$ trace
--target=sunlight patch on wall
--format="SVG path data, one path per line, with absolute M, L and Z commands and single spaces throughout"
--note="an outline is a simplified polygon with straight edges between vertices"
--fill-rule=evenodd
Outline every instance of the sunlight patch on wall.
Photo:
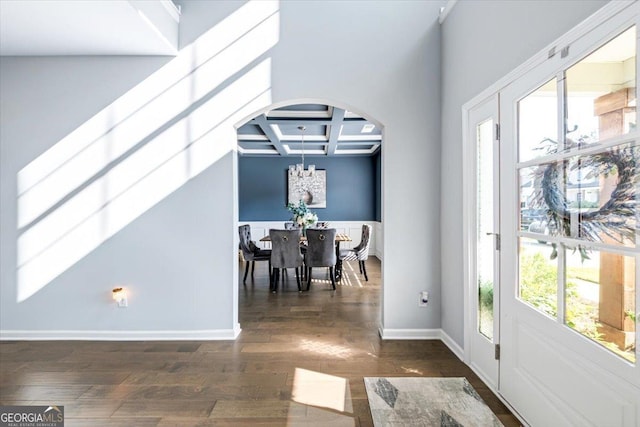
M 170 80 L 164 67 L 142 83 L 146 90 L 140 92 L 140 99 L 145 103 L 135 102 L 126 95 L 101 112 L 20 171 L 18 177 L 19 211 L 18 228 L 26 226 L 64 197 L 110 163 L 126 153 L 150 135 L 207 95 L 226 80 L 276 44 L 278 38 L 279 16 L 271 10 L 266 10 L 271 13 L 253 28 L 242 22 L 235 23 L 247 32 L 222 50 L 217 43 L 208 60 L 202 60 L 208 47 L 199 40 L 183 51 L 165 67 L 169 70 L 174 70 L 173 60 L 181 65 L 176 71 L 179 75 Z M 255 5 L 263 9 L 262 2 L 250 2 L 244 8 Z M 188 73 L 185 69 L 190 61 L 195 61 Z M 234 14 L 228 18 L 237 21 Z
M 271 63 L 267 58 L 246 71 L 242 71 L 277 43 L 279 30 L 278 2 L 251 1 L 181 52 L 171 62 L 81 126 L 19 172 L 18 177 L 18 302 L 24 301 L 114 234 L 235 148 L 235 123 L 271 102 Z

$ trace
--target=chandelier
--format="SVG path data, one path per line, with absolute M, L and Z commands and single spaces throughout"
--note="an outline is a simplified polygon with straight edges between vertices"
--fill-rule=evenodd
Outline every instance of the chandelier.
M 307 176 L 313 176 L 315 172 L 315 165 L 308 165 L 308 169 L 305 171 L 304 158 L 304 132 L 306 129 L 306 127 L 302 125 L 297 127 L 301 132 L 301 163 L 294 165 L 289 165 L 289 175 L 296 175 L 300 177 Z

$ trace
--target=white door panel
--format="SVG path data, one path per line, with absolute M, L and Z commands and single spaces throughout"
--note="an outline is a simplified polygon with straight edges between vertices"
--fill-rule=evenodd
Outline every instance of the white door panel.
M 581 355 L 568 349 L 549 338 L 545 327 L 538 329 L 535 321 L 523 321 L 516 319 L 513 323 L 511 339 L 513 343 L 514 354 L 507 358 L 510 366 L 502 368 L 510 371 L 510 380 L 503 388 L 503 394 L 512 391 L 518 395 L 518 399 L 534 402 L 538 400 L 539 407 L 546 410 L 531 413 L 533 417 L 526 418 L 533 425 L 544 425 L 554 418 L 554 425 L 593 426 L 633 426 L 634 414 L 638 399 L 637 390 L 613 376 L 602 373 L 600 367 Z M 574 402 L 590 402 L 578 411 Z M 550 409 L 556 412 L 551 418 L 549 413 Z M 518 387 L 510 387 L 510 383 L 516 383 Z
M 493 297 L 499 295 L 500 284 L 499 275 L 499 234 L 500 230 L 498 186 L 499 182 L 499 144 L 497 138 L 497 129 L 499 105 L 498 95 L 494 95 L 469 111 L 466 143 L 467 165 L 464 169 L 465 186 L 469 192 L 466 199 L 464 216 L 468 234 L 467 245 L 467 268 L 465 304 L 468 309 L 468 330 L 465 336 L 466 360 L 475 372 L 494 390 L 498 389 L 499 373 L 499 363 L 495 356 L 495 347 L 499 342 L 499 299 Z
M 625 149 L 634 154 L 640 135 L 635 128 L 635 107 L 624 105 L 624 114 L 633 115 L 633 123 L 612 136 L 607 127 L 611 124 L 601 101 L 606 95 L 629 89 L 635 91 L 637 70 L 626 68 L 633 80 L 619 85 L 594 85 L 591 78 L 616 80 L 611 71 L 597 75 L 583 72 L 605 58 L 609 61 L 601 67 L 615 67 L 612 56 L 582 57 L 617 38 L 615 55 L 622 55 L 619 47 L 630 42 L 617 39 L 637 21 L 638 6 L 633 6 L 570 46 L 567 57 L 555 57 L 533 69 L 500 92 L 501 147 L 500 168 L 500 212 L 502 243 L 500 266 L 500 339 L 501 349 L 499 392 L 531 426 L 640 426 L 640 373 L 637 348 L 638 331 L 630 332 L 628 321 L 617 329 L 604 321 L 604 312 L 612 310 L 624 318 L 623 308 L 616 308 L 606 290 L 612 275 L 625 276 L 619 282 L 624 291 L 617 293 L 631 318 L 639 313 L 640 299 L 637 292 L 640 262 L 638 241 L 591 240 L 578 232 L 591 213 L 601 209 L 610 197 L 605 191 L 607 185 L 615 187 L 622 177 L 614 175 L 613 185 L 607 183 L 608 176 L 595 174 L 593 182 L 573 176 L 584 159 Z M 552 170 L 549 165 L 558 165 L 563 182 L 557 185 L 567 207 L 564 216 L 571 226 L 554 232 L 550 214 L 554 213 L 549 187 L 536 188 L 535 173 Z M 590 96 L 595 106 L 578 111 L 590 121 L 574 117 L 581 102 Z M 542 140 L 546 134 L 556 147 L 537 148 L 534 142 Z M 575 262 L 577 246 L 584 249 L 587 256 Z M 566 143 L 565 139 L 584 143 L 585 149 Z M 552 286 L 543 291 L 535 287 L 550 280 Z M 533 223 L 525 222 L 525 211 L 534 216 Z M 572 72 L 585 79 L 578 85 Z M 612 267 L 614 257 L 621 266 Z M 635 218 L 640 217 L 635 206 Z

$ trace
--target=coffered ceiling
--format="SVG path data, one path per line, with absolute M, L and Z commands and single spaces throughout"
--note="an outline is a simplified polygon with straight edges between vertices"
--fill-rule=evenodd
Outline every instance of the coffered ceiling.
M 360 115 L 341 108 L 320 104 L 299 104 L 271 110 L 254 118 L 238 129 L 238 151 L 242 155 L 268 156 L 272 155 L 291 156 L 300 156 L 304 148 L 304 155 L 339 156 L 353 155 L 368 156 L 377 153 L 381 146 L 382 136 L 380 128 Z M 298 128 L 304 126 L 304 131 Z

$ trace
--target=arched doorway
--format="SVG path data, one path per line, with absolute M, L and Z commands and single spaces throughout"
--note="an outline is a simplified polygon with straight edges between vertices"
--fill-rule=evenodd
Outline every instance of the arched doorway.
M 318 199 L 314 199 L 309 207 L 318 217 L 318 221 L 326 221 L 333 228 L 352 237 L 352 242 L 342 244 L 348 248 L 359 243 L 363 223 L 371 225 L 372 233 L 370 256 L 378 257 L 381 265 L 383 226 L 382 209 L 383 181 L 382 177 L 383 129 L 381 124 L 350 107 L 332 101 L 313 99 L 302 99 L 273 104 L 256 112 L 237 124 L 236 188 L 238 204 L 237 224 L 251 224 L 253 238 L 261 247 L 268 248 L 268 243 L 262 244 L 258 241 L 268 233 L 269 228 L 282 228 L 291 215 L 286 208 L 291 196 L 289 191 L 291 186 L 289 168 L 303 163 L 305 169 L 313 164 L 316 172 L 324 174 L 325 193 Z M 244 271 L 238 272 L 241 284 Z

